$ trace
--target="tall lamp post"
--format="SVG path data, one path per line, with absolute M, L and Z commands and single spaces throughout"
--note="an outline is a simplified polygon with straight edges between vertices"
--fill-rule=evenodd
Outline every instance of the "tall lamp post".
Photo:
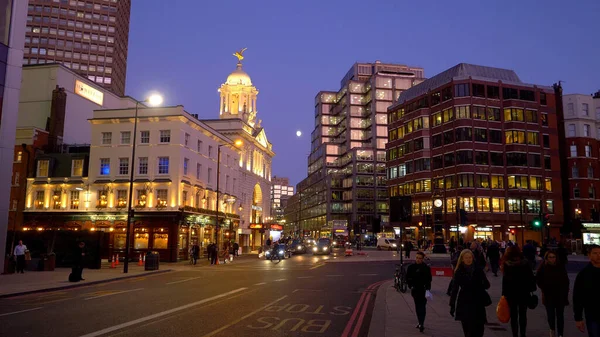
M 217 169 L 216 192 L 216 213 L 215 220 L 216 218 L 215 226 L 216 230 L 215 237 L 217 250 L 219 247 L 219 236 L 220 232 L 219 215 L 219 201 L 220 193 L 219 189 L 220 181 L 220 165 L 221 151 L 221 147 L 229 145 L 229 146 L 233 145 L 239 147 L 244 143 L 240 140 L 236 140 L 232 145 L 231 143 L 219 144 L 217 147 Z
M 163 103 L 163 97 L 157 94 L 153 94 L 143 101 L 136 101 L 134 119 L 133 133 L 131 158 L 130 163 L 130 174 L 129 185 L 128 206 L 127 223 L 126 234 L 126 243 L 124 261 L 124 267 L 123 272 L 128 274 L 128 265 L 130 253 L 131 225 L 131 221 L 134 214 L 132 203 L 133 199 L 133 186 L 135 165 L 134 165 L 136 145 L 137 126 L 138 118 L 138 108 L 140 103 L 147 103 L 151 106 L 157 106 Z

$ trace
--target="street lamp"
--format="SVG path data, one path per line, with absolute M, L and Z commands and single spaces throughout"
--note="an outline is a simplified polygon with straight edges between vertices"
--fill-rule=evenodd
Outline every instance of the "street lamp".
M 217 170 L 216 193 L 216 217 L 215 215 L 216 220 L 215 225 L 216 231 L 215 236 L 216 244 L 217 250 L 219 246 L 219 235 L 220 231 L 219 216 L 219 198 L 220 190 L 219 192 L 220 176 L 220 165 L 221 147 L 223 146 L 232 145 L 239 148 L 244 143 L 240 140 L 236 140 L 236 141 L 232 143 L 218 144 L 217 149 L 218 147 L 217 160 Z
M 132 205 L 134 173 L 135 167 L 134 163 L 135 157 L 136 141 L 139 103 L 147 103 L 151 106 L 157 106 L 163 103 L 163 97 L 157 94 L 153 94 L 143 101 L 136 101 L 134 117 L 133 135 L 132 144 L 132 150 L 130 164 L 130 174 L 129 185 L 128 206 L 127 223 L 126 234 L 126 243 L 124 260 L 124 273 L 128 273 L 128 266 L 130 251 L 131 225 L 131 221 L 133 217 L 133 209 Z

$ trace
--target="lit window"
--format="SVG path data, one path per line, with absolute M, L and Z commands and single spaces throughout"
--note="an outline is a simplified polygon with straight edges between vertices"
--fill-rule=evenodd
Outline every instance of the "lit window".
M 84 160 L 82 159 L 75 159 L 73 160 L 72 161 L 72 176 L 75 177 L 81 177 L 83 174 L 83 166 Z
M 48 177 L 49 171 L 49 160 L 39 160 L 38 162 L 37 177 Z
M 100 161 L 100 175 L 110 175 L 110 158 L 101 158 Z
M 184 172 L 183 173 L 184 175 L 188 175 L 189 167 L 189 160 L 188 158 L 184 158 L 183 169 Z

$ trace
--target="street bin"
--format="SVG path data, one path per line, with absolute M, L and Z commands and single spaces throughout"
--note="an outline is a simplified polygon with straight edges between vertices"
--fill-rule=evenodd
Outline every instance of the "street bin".
M 160 260 L 159 252 L 155 251 L 150 251 L 146 254 L 145 269 L 146 271 L 157 270 L 159 270 L 159 258 Z

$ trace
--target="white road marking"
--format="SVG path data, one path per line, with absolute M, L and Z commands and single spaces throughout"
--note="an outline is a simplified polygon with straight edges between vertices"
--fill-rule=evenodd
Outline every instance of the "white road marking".
M 225 297 L 248 289 L 243 287 L 218 295 L 188 304 L 168 310 L 137 319 L 100 330 L 84 335 L 79 337 L 96 337 L 131 326 L 167 315 L 212 301 L 213 300 Z M 273 304 L 269 304 L 258 311 L 263 310 L 263 309 Z M 282 300 L 285 296 L 276 301 Z
M 96 296 L 86 298 L 83 300 L 88 300 L 100 298 L 115 295 L 130 292 L 139 291 L 145 289 L 143 288 L 139 288 L 130 290 L 123 291 L 113 292 Z
M 267 283 L 265 282 L 262 282 L 254 284 L 255 286 L 264 285 Z
M 200 277 L 187 278 L 187 279 L 166 283 L 166 285 L 175 284 L 189 281 L 202 278 L 204 276 L 200 276 Z
M 359 274 L 359 276 L 376 276 L 379 274 Z
M 214 335 L 244 320 L 261 311 L 265 309 L 286 298 L 287 296 L 286 294 L 278 299 L 252 312 L 222 327 L 207 334 L 201 337 L 209 337 Z M 86 336 L 81 336 L 84 337 L 88 337 Z
M 327 277 L 341 277 L 345 275 L 343 275 L 324 275 Z
M 20 313 L 27 312 L 31 311 L 36 310 L 42 309 L 44 307 L 35 307 L 37 308 L 33 308 L 19 311 L 7 313 L 0 314 L 0 316 L 6 316 Z
M 314 289 L 296 289 L 291 293 L 295 293 L 299 291 L 314 292 L 321 292 L 324 290 Z
M 314 277 L 312 276 L 303 276 L 299 277 L 296 278 L 300 279 L 306 279 Z
M 286 281 L 286 279 L 276 279 L 278 280 L 273 280 L 276 282 Z

